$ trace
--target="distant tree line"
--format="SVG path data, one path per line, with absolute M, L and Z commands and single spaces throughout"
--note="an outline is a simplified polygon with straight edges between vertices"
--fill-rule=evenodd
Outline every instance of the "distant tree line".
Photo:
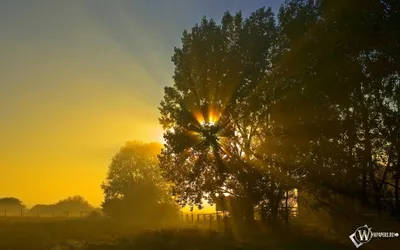
M 278 211 L 289 197 L 289 192 L 294 189 L 306 192 L 314 199 L 314 205 L 339 213 L 358 214 L 356 204 L 380 213 L 384 199 L 391 201 L 395 216 L 400 219 L 399 183 L 400 179 L 400 42 L 400 1 L 394 0 L 314 0 L 289 0 L 282 5 L 276 16 L 270 8 L 260 8 L 245 18 L 241 12 L 234 14 L 226 12 L 219 23 L 205 17 L 191 29 L 183 31 L 181 48 L 175 48 L 172 60 L 175 66 L 173 87 L 165 87 L 164 98 L 160 105 L 160 121 L 164 129 L 165 147 L 159 156 L 160 166 L 166 180 L 172 183 L 173 196 L 180 205 L 201 206 L 203 198 L 214 204 L 217 195 L 231 194 L 239 203 L 236 212 L 238 220 L 250 225 L 254 222 L 254 210 L 262 211 L 262 218 L 273 223 L 279 220 Z M 339 197 L 350 201 L 342 204 Z M 281 219 L 288 221 L 288 214 Z
M 75 195 L 77 196 L 72 196 L 62 200 L 54 204 L 38 204 L 29 209 L 24 205 L 22 201 L 16 198 L 12 197 L 0 198 L 0 211 L 7 211 L 9 214 L 22 212 L 31 212 L 35 214 L 39 213 L 41 214 L 45 214 L 49 215 L 54 214 L 58 215 L 63 214 L 67 212 L 69 213 L 73 213 L 90 212 L 96 210 L 92 205 L 81 196 Z
M 67 212 L 72 214 L 76 214 L 82 212 L 89 212 L 94 210 L 95 208 L 87 201 L 81 196 L 72 196 L 61 200 L 54 204 L 38 204 L 34 206 L 29 210 L 32 212 L 38 212 L 44 214 L 63 214 Z

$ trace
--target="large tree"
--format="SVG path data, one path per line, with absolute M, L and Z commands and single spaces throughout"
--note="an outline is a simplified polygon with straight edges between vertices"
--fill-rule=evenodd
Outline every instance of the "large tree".
M 289 0 L 279 10 L 276 24 L 271 9 L 259 8 L 246 19 L 239 13 L 233 16 L 225 12 L 220 25 L 205 18 L 189 32 L 183 32 L 182 48 L 176 48 L 172 59 L 175 65 L 174 85 L 165 89 L 165 95 L 160 107 L 161 115 L 160 121 L 165 130 L 166 145 L 160 157 L 160 164 L 168 180 L 173 183 L 179 203 L 199 206 L 203 197 L 214 203 L 216 194 L 229 193 L 237 198 L 246 217 L 250 218 L 255 207 L 276 219 L 283 200 L 288 199 L 290 189 L 299 188 L 312 194 L 316 200 L 331 211 L 351 218 L 349 206 L 358 202 L 379 212 L 382 199 L 393 192 L 397 210 L 399 210 L 399 158 L 400 118 L 399 43 L 393 42 L 399 39 L 399 2 L 391 0 L 366 0 L 361 6 L 355 1 L 317 0 Z M 341 202 L 338 197 L 355 201 L 351 203 Z
M 391 175 L 395 182 L 388 185 L 396 186 L 398 154 L 399 122 L 398 104 L 399 100 L 399 72 L 398 43 L 393 43 L 392 39 L 399 36 L 399 31 L 393 28 L 398 20 L 398 4 L 394 1 L 363 1 L 362 5 L 355 1 L 313 1 L 293 0 L 286 3 L 279 12 L 279 32 L 278 47 L 281 52 L 276 59 L 271 79 L 274 83 L 277 100 L 272 115 L 275 126 L 281 130 L 286 138 L 281 147 L 297 151 L 297 163 L 303 170 L 302 187 L 313 193 L 320 202 L 326 205 L 335 196 L 349 197 L 379 211 L 382 198 L 387 194 L 387 183 Z M 350 211 L 348 203 L 341 211 Z M 398 186 L 393 189 L 398 193 Z M 335 201 L 329 204 L 339 204 Z
M 254 149 L 261 142 L 257 131 L 260 126 L 267 126 L 262 119 L 265 115 L 264 96 L 260 95 L 260 84 L 271 67 L 271 58 L 274 51 L 274 42 L 276 38 L 276 30 L 274 16 L 271 9 L 261 8 L 245 19 L 240 12 L 232 16 L 229 12 L 225 13 L 220 24 L 205 18 L 189 31 L 183 31 L 182 48 L 176 48 L 172 60 L 175 65 L 174 86 L 165 88 L 165 95 L 160 107 L 161 115 L 160 121 L 165 130 L 164 136 L 166 143 L 160 158 L 161 167 L 166 174 L 167 179 L 175 184 L 173 188 L 179 203 L 183 205 L 201 206 L 203 198 L 210 202 L 214 204 L 216 195 L 228 193 L 236 198 L 243 216 L 249 221 L 253 220 L 254 207 L 265 198 L 265 190 L 268 181 L 261 164 L 254 164 Z

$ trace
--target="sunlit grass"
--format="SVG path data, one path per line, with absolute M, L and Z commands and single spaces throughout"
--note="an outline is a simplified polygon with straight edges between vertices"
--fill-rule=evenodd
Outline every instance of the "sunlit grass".
M 16 250 L 47 249 L 96 250 L 103 249 L 177 249 L 284 249 L 346 249 L 346 245 L 342 245 L 325 240 L 316 235 L 304 236 L 298 228 L 290 231 L 283 229 L 271 230 L 241 237 L 236 235 L 208 228 L 208 223 L 199 224 L 193 223 L 186 223 L 179 226 L 140 228 L 130 225 L 123 225 L 104 218 L 92 219 L 70 219 L 60 220 L 44 219 L 32 221 L 16 221 L 11 218 L 0 220 L 0 249 Z

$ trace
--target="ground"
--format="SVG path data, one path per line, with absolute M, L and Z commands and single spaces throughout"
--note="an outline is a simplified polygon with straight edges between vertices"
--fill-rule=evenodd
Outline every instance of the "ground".
M 306 234 L 293 225 L 291 230 L 285 229 L 272 229 L 260 233 L 244 236 L 229 234 L 219 231 L 211 230 L 206 226 L 202 228 L 196 228 L 192 225 L 182 225 L 171 228 L 147 229 L 139 229 L 132 226 L 123 226 L 108 219 L 100 218 L 95 219 L 79 218 L 60 219 L 52 218 L 0 218 L 0 250 L 11 250 L 99 250 L 138 249 L 158 250 L 179 249 L 189 250 L 194 249 L 254 249 L 275 249 L 279 250 L 294 249 L 314 249 L 318 250 L 341 249 L 355 249 L 348 239 L 339 240 L 321 236 L 313 232 Z M 374 242 L 361 248 L 365 249 L 374 249 L 381 245 Z

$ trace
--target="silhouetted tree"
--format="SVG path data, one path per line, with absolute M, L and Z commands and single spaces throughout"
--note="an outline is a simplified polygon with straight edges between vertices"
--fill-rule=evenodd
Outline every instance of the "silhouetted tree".
M 154 143 L 148 144 L 134 141 L 126 143 L 112 159 L 106 179 L 102 184 L 102 188 L 104 192 L 105 199 L 102 205 L 104 213 L 118 219 L 122 219 L 138 223 L 150 223 L 172 218 L 178 214 L 179 208 L 173 201 L 168 191 L 169 187 L 162 177 L 160 170 L 157 165 L 157 154 L 161 149 L 161 145 Z
M 5 210 L 13 212 L 18 211 L 24 210 L 26 207 L 23 203 L 22 201 L 17 198 L 11 197 L 3 197 L 5 198 L 0 198 L 0 211 L 4 211 Z
M 76 216 L 82 212 L 89 212 L 94 210 L 94 207 L 86 200 L 82 196 L 76 195 L 61 200 L 56 203 L 52 204 L 38 204 L 34 206 L 29 210 L 32 212 L 37 213 L 48 216 L 53 214 L 56 216 L 66 216 L 66 213 Z
M 281 9 L 279 15 L 280 28 L 278 48 L 283 52 L 277 57 L 271 80 L 276 85 L 275 93 L 279 93 L 272 118 L 287 139 L 281 146 L 297 150 L 297 160 L 303 167 L 302 186 L 317 196 L 318 200 L 326 202 L 338 195 L 349 197 L 379 211 L 381 200 L 387 193 L 385 184 L 398 163 L 398 155 L 396 151 L 399 135 L 399 125 L 394 125 L 394 121 L 399 121 L 398 104 L 399 79 L 398 56 L 392 52 L 398 49 L 398 44 L 393 44 L 391 39 L 399 35 L 399 31 L 392 30 L 398 16 L 398 4 L 393 1 L 364 1 L 361 6 L 355 1 L 287 1 Z
M 391 0 L 376 1 L 368 0 L 361 5 L 356 1 L 316 0 L 289 0 L 279 9 L 277 25 L 270 9 L 260 8 L 245 19 L 238 12 L 234 17 L 225 12 L 220 25 L 204 18 L 189 31 L 183 31 L 182 48 L 176 48 L 172 60 L 175 65 L 174 86 L 165 88 L 165 95 L 160 108 L 161 115 L 160 122 L 164 127 L 165 148 L 158 159 L 167 179 L 175 184 L 173 188 L 179 203 L 199 206 L 204 198 L 214 203 L 216 194 L 227 192 L 236 197 L 244 217 L 251 220 L 253 209 L 260 209 L 273 220 L 278 219 L 278 211 L 290 190 L 297 188 L 312 194 L 319 204 L 329 208 L 331 212 L 350 218 L 349 207 L 358 202 L 379 212 L 383 197 L 393 197 L 395 206 L 399 215 L 400 143 L 400 114 L 399 45 L 400 31 L 397 27 L 399 22 L 399 2 Z
M 225 12 L 220 25 L 205 18 L 190 31 L 184 31 L 182 39 L 182 48 L 175 48 L 175 53 L 172 59 L 175 65 L 174 86 L 165 88 L 165 95 L 160 107 L 161 115 L 160 121 L 166 131 L 164 135 L 166 142 L 165 148 L 160 156 L 161 168 L 166 172 L 166 178 L 174 183 L 174 192 L 180 204 L 200 207 L 203 199 L 207 199 L 211 204 L 215 202 L 216 195 L 228 192 L 235 197 L 237 211 L 232 211 L 237 219 L 243 219 L 251 224 L 254 219 L 254 208 L 269 196 L 283 196 L 283 190 L 270 192 L 276 188 L 275 180 L 271 186 L 271 172 L 266 168 L 265 161 L 259 161 L 255 156 L 255 151 L 263 142 L 261 135 L 262 128 L 269 129 L 265 119 L 267 108 L 264 103 L 268 97 L 260 86 L 267 72 L 271 70 L 271 59 L 275 50 L 276 28 L 273 14 L 271 9 L 260 8 L 244 20 L 240 12 L 232 16 L 229 12 Z
M 83 198 L 82 196 L 76 195 L 74 196 L 68 197 L 65 199 L 61 200 L 55 204 L 54 203 L 54 207 L 60 210 L 75 212 L 86 211 L 90 211 L 94 209 L 92 205 L 90 205 L 88 201 Z

